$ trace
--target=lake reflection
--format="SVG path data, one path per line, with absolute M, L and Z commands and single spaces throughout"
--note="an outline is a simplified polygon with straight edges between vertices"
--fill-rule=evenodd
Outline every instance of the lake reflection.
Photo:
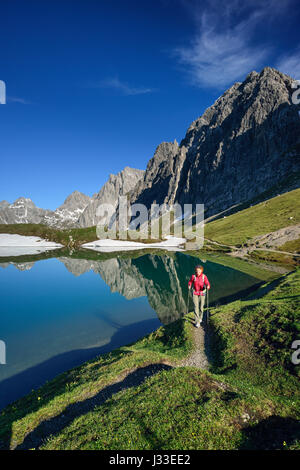
M 0 365 L 0 408 L 60 373 L 97 355 L 134 341 L 154 330 L 161 324 L 166 324 L 179 318 L 186 312 L 187 288 L 187 280 L 200 260 L 182 253 L 142 254 L 131 257 L 114 257 L 94 260 L 76 259 L 76 255 L 24 263 L 0 263 L 1 306 L 0 321 L 0 339 L 5 341 L 7 349 L 7 365 Z M 257 279 L 241 272 L 207 260 L 205 264 L 205 271 L 211 281 L 210 301 L 215 302 L 248 288 L 257 283 Z

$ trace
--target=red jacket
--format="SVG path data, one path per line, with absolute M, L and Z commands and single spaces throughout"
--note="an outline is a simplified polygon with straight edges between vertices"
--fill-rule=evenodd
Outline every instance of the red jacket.
M 210 288 L 210 284 L 206 275 L 204 274 L 199 275 L 201 276 L 193 275 L 192 275 L 189 281 L 188 285 L 190 288 L 193 284 L 194 294 L 195 295 L 204 295 L 204 291 L 205 287 Z

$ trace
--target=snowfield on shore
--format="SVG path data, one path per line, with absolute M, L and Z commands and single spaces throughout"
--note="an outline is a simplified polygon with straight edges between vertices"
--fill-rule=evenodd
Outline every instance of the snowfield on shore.
M 15 234 L 0 234 L 0 257 L 18 256 L 36 254 L 50 250 L 61 248 L 63 245 L 53 242 L 42 239 L 38 237 L 32 236 L 26 236 Z
M 98 240 L 93 242 L 87 243 L 82 245 L 82 247 L 96 251 L 103 252 L 108 252 L 138 250 L 152 248 L 157 248 L 164 249 L 170 251 L 179 251 L 183 248 L 180 247 L 186 242 L 186 238 L 179 238 L 171 236 L 166 236 L 164 241 L 155 243 L 146 243 L 130 241 L 122 240 L 110 240 L 112 239 Z

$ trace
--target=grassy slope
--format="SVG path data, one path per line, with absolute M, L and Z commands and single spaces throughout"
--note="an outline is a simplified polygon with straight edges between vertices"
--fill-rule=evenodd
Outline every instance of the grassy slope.
M 205 228 L 205 237 L 224 244 L 233 245 L 240 245 L 245 243 L 251 238 L 271 232 L 290 225 L 294 225 L 300 222 L 300 211 L 299 207 L 300 189 L 296 189 L 256 205 L 227 217 L 208 223 Z M 288 217 L 293 217 L 292 221 Z
M 285 254 L 283 253 L 264 250 L 255 250 L 251 252 L 251 258 L 257 262 L 266 262 L 270 265 L 277 265 L 291 270 L 295 267 L 300 265 L 300 258 L 295 256 L 291 254 Z
M 299 294 L 300 269 L 259 289 L 252 298 L 212 309 L 211 324 L 215 333 L 214 354 L 211 372 L 179 367 L 160 372 L 139 386 L 121 391 L 102 405 L 79 417 L 55 436 L 50 437 L 44 448 L 53 449 L 234 449 L 243 448 L 300 448 L 299 433 L 300 406 L 299 377 L 299 366 L 293 366 L 290 361 L 291 343 L 300 334 L 298 301 Z M 134 344 L 97 359 L 62 375 L 36 392 L 6 409 L 0 418 L 0 440 L 10 436 L 12 443 L 22 442 L 25 433 L 37 426 L 39 422 L 59 413 L 69 404 L 92 395 L 124 371 L 147 363 L 161 361 L 176 362 L 191 350 L 191 323 L 180 320 Z
M 283 251 L 287 251 L 296 253 L 300 254 L 300 239 L 296 239 L 298 240 L 295 240 L 287 242 L 279 248 L 279 249 Z
M 187 368 L 179 368 L 162 372 L 137 388 L 121 392 L 93 411 L 77 419 L 57 436 L 49 440 L 45 448 L 52 449 L 68 449 L 72 448 L 93 449 L 179 449 L 300 448 L 299 434 L 300 402 L 299 383 L 297 377 L 300 369 L 290 363 L 290 345 L 299 333 L 296 326 L 299 318 L 296 301 L 299 294 L 299 271 L 257 291 L 256 299 L 235 302 L 215 310 L 211 320 L 216 333 L 215 354 L 212 374 Z
M 86 363 L 79 367 L 60 375 L 52 381 L 6 408 L 0 414 L 0 446 L 7 447 L 8 443 L 12 445 L 17 445 L 23 441 L 25 434 L 31 431 L 42 421 L 50 418 L 59 414 L 70 404 L 87 399 L 106 386 L 114 382 L 119 376 L 127 371 L 153 363 L 167 362 L 175 362 L 186 356 L 192 349 L 192 342 L 191 329 L 182 319 L 164 328 L 160 328 L 155 332 L 135 343 L 118 349 Z

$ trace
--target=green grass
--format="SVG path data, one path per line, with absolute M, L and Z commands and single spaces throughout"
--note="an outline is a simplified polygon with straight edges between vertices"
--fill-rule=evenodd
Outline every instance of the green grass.
M 299 257 L 294 256 L 291 254 L 286 254 L 278 252 L 274 252 L 261 250 L 255 250 L 251 252 L 251 258 L 259 262 L 266 262 L 269 264 L 279 265 L 283 267 L 292 269 L 294 267 L 299 266 L 300 261 Z
M 164 328 L 161 328 L 136 343 L 121 348 L 90 361 L 77 368 L 62 374 L 52 381 L 6 408 L 0 414 L 0 448 L 18 445 L 22 442 L 26 434 L 38 426 L 40 422 L 58 415 L 70 404 L 85 400 L 94 395 L 104 387 L 114 382 L 120 375 L 128 371 L 154 363 L 169 362 L 176 363 L 191 352 L 193 345 L 191 329 L 184 320 L 179 320 Z
M 299 271 L 263 287 L 251 298 L 214 309 L 211 320 L 214 333 L 214 357 L 211 373 L 189 368 L 178 368 L 161 372 L 138 387 L 120 392 L 105 403 L 86 414 L 75 419 L 73 423 L 56 436 L 50 437 L 44 449 L 178 449 L 299 449 L 300 414 L 299 369 L 290 362 L 291 343 L 299 334 L 299 309 L 297 310 L 297 298 L 300 294 L 299 283 Z
M 296 189 L 253 206 L 229 216 L 209 223 L 205 227 L 205 237 L 212 240 L 229 245 L 242 245 L 254 237 L 275 231 L 281 228 L 296 224 L 300 222 L 300 211 L 299 207 L 300 189 Z
M 286 242 L 285 244 L 279 247 L 278 246 L 278 250 L 292 252 L 290 253 L 295 253 L 300 254 L 300 238 L 295 240 Z
M 299 386 L 300 368 L 291 362 L 291 343 L 300 336 L 299 298 L 300 294 L 300 270 L 264 285 L 248 298 L 211 309 L 212 353 L 210 372 L 184 367 L 174 367 L 158 373 L 138 386 L 123 390 L 114 395 L 103 404 L 79 416 L 70 424 L 48 439 L 42 447 L 46 449 L 282 449 L 300 449 L 300 395 Z M 89 362 L 60 376 L 35 392 L 6 408 L 0 417 L 0 440 L 14 447 L 22 442 L 26 434 L 38 427 L 40 423 L 61 414 L 68 405 L 88 399 L 117 378 L 138 367 L 162 361 L 174 366 L 193 349 L 192 326 L 189 321 L 180 320 L 158 330 L 140 341 Z
M 222 371 L 230 370 L 238 371 L 238 375 L 242 374 L 248 376 L 251 370 L 251 381 L 264 384 L 274 390 L 280 391 L 280 381 L 269 382 L 264 380 L 264 376 L 275 376 L 283 378 L 300 376 L 300 368 L 293 365 L 290 359 L 292 342 L 300 336 L 300 311 L 299 307 L 300 287 L 300 269 L 294 272 L 261 287 L 246 300 L 234 302 L 224 306 L 213 309 L 212 322 L 217 334 L 217 339 L 215 344 L 216 364 L 215 370 Z
M 102 406 L 74 421 L 66 431 L 55 438 L 50 439 L 44 449 L 86 449 L 105 450 L 109 449 L 124 450 L 137 449 L 141 450 L 160 449 L 194 449 L 235 448 L 239 445 L 240 437 L 235 431 L 232 413 L 232 408 L 225 404 L 226 394 L 212 376 L 198 370 L 180 368 L 162 372 L 148 380 L 140 386 L 119 393 Z M 221 402 L 226 406 L 220 407 L 217 411 L 215 404 Z

